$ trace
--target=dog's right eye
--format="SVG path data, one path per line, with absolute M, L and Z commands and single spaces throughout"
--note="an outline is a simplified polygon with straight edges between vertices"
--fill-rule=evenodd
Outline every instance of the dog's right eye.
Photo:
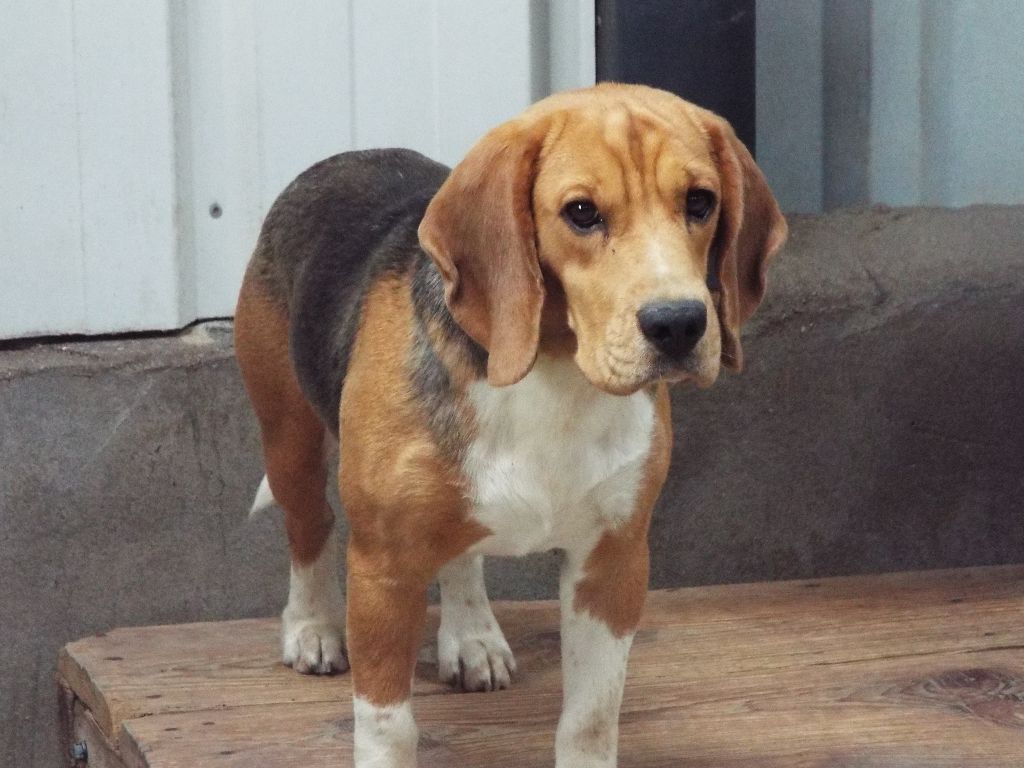
M 589 233 L 604 223 L 604 220 L 595 204 L 591 200 L 582 199 L 569 202 L 563 209 L 563 215 L 573 228 L 583 233 Z

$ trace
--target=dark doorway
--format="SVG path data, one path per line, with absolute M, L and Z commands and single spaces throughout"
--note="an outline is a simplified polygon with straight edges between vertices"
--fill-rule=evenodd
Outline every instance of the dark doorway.
M 647 84 L 668 90 L 722 115 L 732 124 L 737 134 L 753 154 L 756 135 L 755 0 L 596 0 L 597 30 L 597 79 Z

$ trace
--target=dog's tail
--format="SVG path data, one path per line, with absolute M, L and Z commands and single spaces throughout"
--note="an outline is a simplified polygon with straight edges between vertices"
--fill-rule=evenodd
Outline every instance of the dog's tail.
M 259 485 L 251 508 L 249 514 L 250 518 L 270 508 L 276 504 L 276 501 L 271 490 L 267 476 L 264 475 Z

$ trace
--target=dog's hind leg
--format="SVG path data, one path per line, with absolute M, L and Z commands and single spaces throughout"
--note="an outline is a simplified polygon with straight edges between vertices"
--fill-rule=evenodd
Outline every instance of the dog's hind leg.
M 339 550 L 333 512 L 326 501 L 326 470 L 323 426 L 299 388 L 288 350 L 288 316 L 283 306 L 271 298 L 260 281 L 249 272 L 243 285 L 235 317 L 235 343 L 237 359 L 260 425 L 267 484 L 274 500 L 283 508 L 291 558 L 289 600 L 282 616 L 283 660 L 299 672 L 325 674 L 349 668 L 344 649 L 344 601 L 339 580 Z M 256 504 L 268 502 L 266 488 L 262 486 Z
M 513 655 L 491 609 L 486 591 L 483 572 L 483 558 L 479 555 L 463 555 L 446 564 L 438 574 L 441 598 L 441 621 L 438 633 L 438 667 L 441 680 L 468 691 L 488 691 L 509 688 L 516 667 Z

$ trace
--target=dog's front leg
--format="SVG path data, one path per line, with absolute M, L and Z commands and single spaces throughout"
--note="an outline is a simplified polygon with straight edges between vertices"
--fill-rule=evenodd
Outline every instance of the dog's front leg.
M 647 542 L 606 534 L 596 548 L 585 558 L 569 551 L 563 566 L 560 589 L 563 686 L 563 708 L 556 735 L 556 768 L 614 768 L 617 759 L 618 721 L 625 679 L 628 656 L 646 593 L 648 566 Z
M 364 555 L 350 544 L 348 559 L 348 648 L 353 677 L 354 751 L 356 768 L 415 768 L 418 733 L 411 709 L 411 687 L 427 604 L 426 583 L 386 569 L 387 558 Z

